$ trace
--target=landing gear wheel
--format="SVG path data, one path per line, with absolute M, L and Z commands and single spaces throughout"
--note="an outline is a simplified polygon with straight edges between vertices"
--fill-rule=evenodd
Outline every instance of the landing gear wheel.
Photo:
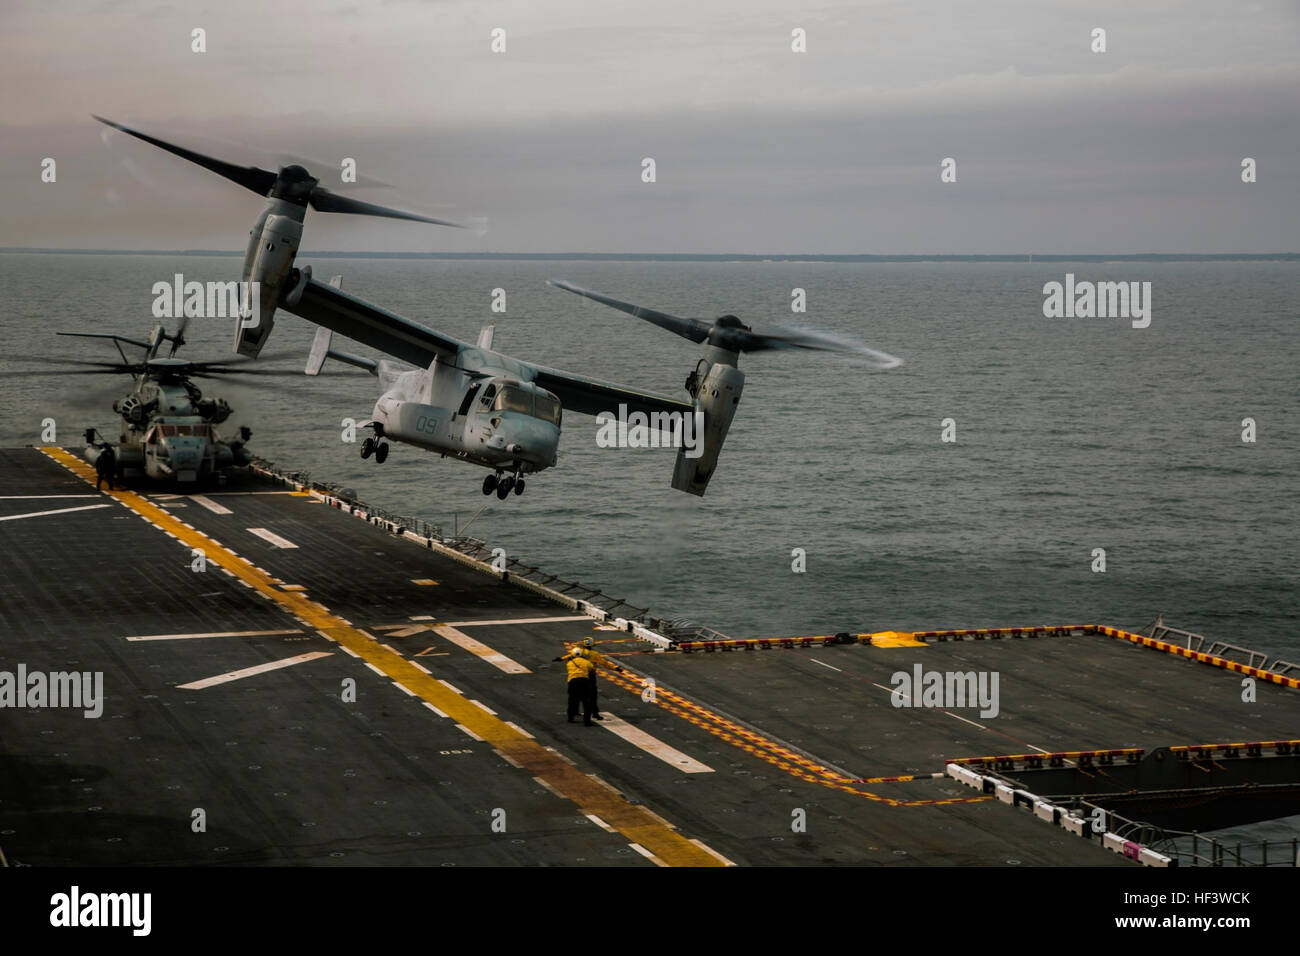
M 515 483 L 513 490 L 515 495 L 522 495 L 525 488 L 525 480 L 522 478 L 518 478 Z
M 375 449 L 375 458 L 377 462 L 382 464 L 388 456 L 389 446 L 387 442 L 380 442 Z
M 360 454 L 363 459 L 368 459 L 375 452 L 376 444 L 373 438 L 367 437 L 362 444 Z
M 496 494 L 499 500 L 504 500 L 509 496 L 510 488 L 504 480 L 497 485 Z
M 482 486 L 482 491 L 484 495 L 489 495 L 496 490 L 498 482 L 497 476 L 493 474 L 489 474 L 483 479 Z

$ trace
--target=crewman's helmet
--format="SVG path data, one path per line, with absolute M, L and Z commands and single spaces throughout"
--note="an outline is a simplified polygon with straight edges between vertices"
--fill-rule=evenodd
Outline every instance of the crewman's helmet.
M 594 645 L 593 639 L 589 637 L 584 639 L 583 644 L 584 648 L 592 648 Z

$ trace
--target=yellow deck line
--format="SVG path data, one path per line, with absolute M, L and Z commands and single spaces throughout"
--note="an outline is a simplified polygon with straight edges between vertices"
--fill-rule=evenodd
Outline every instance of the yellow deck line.
M 203 549 L 208 562 L 226 570 L 297 617 L 471 731 L 579 807 L 583 813 L 595 813 L 630 840 L 671 866 L 722 866 L 717 856 L 665 825 L 640 806 L 634 805 L 617 793 L 600 785 L 560 756 L 454 692 L 392 650 L 301 593 L 280 591 L 272 577 L 244 558 L 187 525 L 141 495 L 123 489 L 106 493 L 190 548 Z M 94 468 L 62 449 L 42 446 L 39 450 L 91 485 L 96 479 Z

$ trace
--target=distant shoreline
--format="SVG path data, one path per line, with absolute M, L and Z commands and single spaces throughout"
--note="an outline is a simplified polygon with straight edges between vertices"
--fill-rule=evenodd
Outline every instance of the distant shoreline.
M 1300 253 L 1257 253 L 1183 254 L 1155 253 L 1127 254 L 1043 254 L 931 255 L 733 254 L 617 253 L 510 253 L 392 252 L 310 252 L 310 258 L 536 261 L 670 262 L 815 262 L 838 263 L 932 263 L 955 262 L 991 263 L 1134 262 L 1189 262 L 1300 261 Z M 0 247 L 0 254 L 107 255 L 214 257 L 242 258 L 243 250 L 125 250 Z

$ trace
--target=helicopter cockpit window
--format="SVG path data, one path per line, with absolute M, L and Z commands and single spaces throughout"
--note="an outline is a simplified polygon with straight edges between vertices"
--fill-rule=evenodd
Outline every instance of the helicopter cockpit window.
M 163 437 L 208 437 L 208 426 L 204 424 L 194 425 L 170 425 L 164 424 L 159 427 Z
M 486 408 L 490 406 L 497 391 L 497 386 L 494 384 L 489 384 L 484 391 L 481 401 L 482 406 Z
M 522 389 L 511 387 L 504 387 L 498 395 L 493 409 L 500 411 L 514 411 L 529 415 L 533 415 L 533 394 Z
M 561 422 L 561 406 L 557 400 L 548 396 L 537 394 L 535 398 L 535 417 L 555 425 L 559 426 Z

